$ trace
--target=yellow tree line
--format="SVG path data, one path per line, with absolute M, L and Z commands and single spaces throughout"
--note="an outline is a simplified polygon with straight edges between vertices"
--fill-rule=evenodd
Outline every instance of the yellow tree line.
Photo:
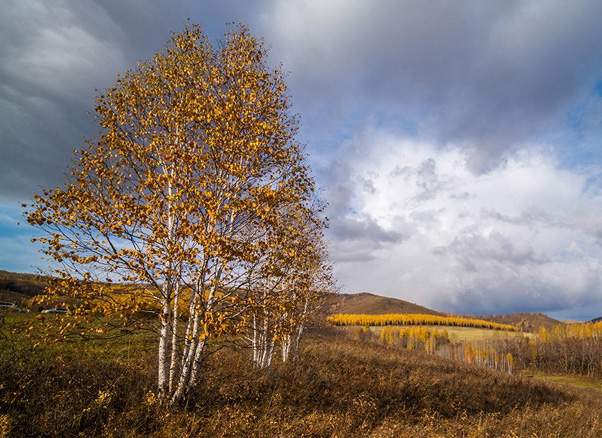
M 483 320 L 453 317 L 446 317 L 422 314 L 385 314 L 379 315 L 357 314 L 336 314 L 328 317 L 327 320 L 337 326 L 377 326 L 400 325 L 430 325 L 445 326 L 468 327 L 501 330 L 514 331 L 518 331 L 517 327 L 505 324 L 501 324 Z
M 452 348 L 447 351 L 448 358 L 466 363 L 488 368 L 507 372 L 512 374 L 515 367 L 515 360 L 514 355 L 510 352 L 499 351 L 491 345 L 484 345 L 477 343 L 466 342 L 456 348 Z
M 449 343 L 449 336 L 446 330 L 440 331 L 436 329 L 430 329 L 424 326 L 412 326 L 408 327 L 392 326 L 385 326 L 382 330 L 379 336 L 378 341 L 382 344 L 389 346 L 396 346 L 410 350 L 416 350 L 425 351 L 429 353 L 434 353 L 439 345 Z
M 554 327 L 549 331 L 542 327 L 539 333 L 539 341 L 543 343 L 557 341 L 563 341 L 570 338 L 583 339 L 602 339 L 602 321 L 595 323 L 565 324 L 560 324 Z
M 515 355 L 506 349 L 500 347 L 499 343 L 464 342 L 460 343 L 452 343 L 449 338 L 449 334 L 445 328 L 440 329 L 423 326 L 397 326 L 384 326 L 377 338 L 368 326 L 357 326 L 348 328 L 343 331 L 358 341 L 374 341 L 387 346 L 405 349 L 412 351 L 420 351 L 457 361 L 502 371 L 512 374 L 515 368 Z

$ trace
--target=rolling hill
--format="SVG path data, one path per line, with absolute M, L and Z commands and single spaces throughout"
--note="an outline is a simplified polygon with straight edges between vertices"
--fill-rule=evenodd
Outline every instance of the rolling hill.
M 23 273 L 16 273 L 3 270 L 0 270 L 0 301 L 9 301 L 21 304 L 31 297 L 44 293 L 44 290 L 47 284 L 47 278 L 40 275 Z
M 380 296 L 365 292 L 354 294 L 346 294 L 332 295 L 327 298 L 325 309 L 327 314 L 334 314 L 338 313 L 349 314 L 369 314 L 373 315 L 384 314 L 423 314 L 443 316 L 446 314 L 422 306 L 399 299 Z
M 542 327 L 549 331 L 554 327 L 563 323 L 544 314 L 540 313 L 509 313 L 511 314 L 491 315 L 484 315 L 474 316 L 475 318 L 502 324 L 507 324 L 515 326 L 525 332 L 529 332 L 533 333 L 538 332 Z

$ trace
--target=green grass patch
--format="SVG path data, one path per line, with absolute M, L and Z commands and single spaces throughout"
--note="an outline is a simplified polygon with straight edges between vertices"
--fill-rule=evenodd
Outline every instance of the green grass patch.
M 583 388 L 592 389 L 596 391 L 602 392 L 602 382 L 599 380 L 585 376 L 577 375 L 569 375 L 549 374 L 527 370 L 521 373 L 522 376 L 550 383 L 569 386 L 579 388 Z
M 105 359 L 121 362 L 127 361 L 132 357 L 147 355 L 149 351 L 154 351 L 157 344 L 157 335 L 148 330 L 142 330 L 132 331 L 119 328 L 119 321 L 105 318 L 100 318 L 89 324 L 73 316 L 60 314 L 52 314 L 5 312 L 0 315 L 0 335 L 16 344 L 32 346 L 35 350 L 53 351 L 58 352 L 64 357 L 76 356 L 93 358 L 101 356 Z M 82 323 L 83 329 L 73 328 L 66 335 L 64 339 L 57 342 L 59 326 L 67 322 L 76 323 Z M 103 333 L 95 332 L 94 328 L 106 327 Z

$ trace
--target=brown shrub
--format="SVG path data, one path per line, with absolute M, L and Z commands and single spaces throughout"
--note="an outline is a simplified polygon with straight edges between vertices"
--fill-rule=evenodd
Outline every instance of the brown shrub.
M 107 344 L 104 355 L 98 344 L 53 344 L 33 349 L 26 340 L 12 336 L 0 341 L 0 429 L 12 437 L 265 437 L 433 437 L 601 437 L 602 413 L 591 406 L 600 406 L 602 395 L 591 391 L 557 389 L 534 381 L 444 360 L 434 356 L 390 349 L 382 346 L 336 338 L 325 332 L 307 338 L 302 353 L 294 363 L 279 364 L 266 371 L 252 370 L 246 351 L 220 350 L 206 362 L 204 378 L 187 406 L 165 411 L 152 392 L 155 374 L 154 348 L 147 353 L 138 345 L 132 345 L 136 352 L 127 357 L 124 341 L 120 343 L 123 353 L 115 354 L 116 346 Z

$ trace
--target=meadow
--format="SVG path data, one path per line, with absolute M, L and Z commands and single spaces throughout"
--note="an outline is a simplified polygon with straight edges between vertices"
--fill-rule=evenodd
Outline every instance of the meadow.
M 154 390 L 156 369 L 154 338 L 144 333 L 120 333 L 118 337 L 93 340 L 75 337 L 63 342 L 37 342 L 34 329 L 26 336 L 32 315 L 9 314 L 4 317 L 0 326 L 0 436 L 5 437 L 290 437 L 571 437 L 602 437 L 602 411 L 591 407 L 602 405 L 602 393 L 591 388 L 573 388 L 443 359 L 433 355 L 350 339 L 334 328 L 314 327 L 303 341 L 299 357 L 290 363 L 275 363 L 267 370 L 254 370 L 249 359 L 250 352 L 240 348 L 221 349 L 209 358 L 210 363 L 187 405 L 168 410 L 159 404 Z

